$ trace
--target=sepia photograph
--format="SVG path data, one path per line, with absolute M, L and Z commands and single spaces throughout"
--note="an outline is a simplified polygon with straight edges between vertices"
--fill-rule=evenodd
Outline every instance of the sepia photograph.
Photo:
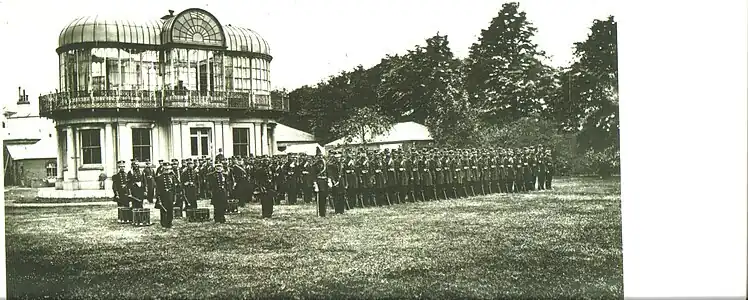
M 7 39 L 21 46 L 8 49 L 12 64 L 2 85 L 2 116 L 6 286 L 9 299 L 396 299 L 623 299 L 623 269 L 617 18 L 611 1 L 362 1 L 112 1 L 74 0 L 42 3 L 34 1 L 6 3 Z

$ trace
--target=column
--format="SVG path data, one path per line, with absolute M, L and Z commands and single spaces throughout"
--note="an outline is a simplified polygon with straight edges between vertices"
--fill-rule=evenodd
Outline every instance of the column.
M 260 123 L 261 141 L 261 152 L 264 156 L 269 154 L 268 144 L 267 123 L 262 122 L 264 123 Z
M 104 172 L 107 176 L 107 178 L 111 178 L 116 168 L 116 159 L 114 151 L 114 147 L 115 143 L 113 135 L 112 124 L 110 123 L 106 123 L 104 131 L 104 138 L 102 144 L 102 146 L 106 145 L 104 151 L 104 158 L 103 164 L 105 168 Z
M 275 135 L 276 133 L 276 123 L 271 123 L 270 125 L 269 123 L 269 128 L 270 148 L 270 155 L 275 155 L 277 151 L 277 143 Z
M 226 149 L 223 149 L 222 128 L 221 122 L 217 121 L 212 123 L 211 130 L 211 152 L 213 157 L 219 153 L 218 149 L 221 149 L 221 154 L 222 152 L 225 158 L 229 156 L 225 153 Z
M 60 182 L 64 180 L 64 168 L 65 158 L 66 154 L 63 151 L 63 146 L 61 142 L 60 141 L 62 137 L 62 133 L 63 131 L 58 128 L 57 129 L 57 133 L 56 135 L 58 143 L 57 148 L 57 168 L 56 181 Z
M 176 157 L 180 152 L 180 148 L 181 138 L 179 135 L 179 125 L 176 121 L 171 123 L 170 133 L 169 152 L 168 159 L 176 158 Z
M 260 124 L 258 123 L 253 123 L 254 133 L 254 138 L 253 142 L 256 155 L 262 155 L 261 145 L 261 141 Z
M 190 139 L 185 136 L 189 136 L 190 128 L 187 122 L 180 122 L 179 129 L 180 149 L 179 154 L 180 152 L 179 160 L 184 159 L 191 156 Z
M 224 155 L 228 157 L 234 156 L 233 149 L 233 134 L 232 130 L 228 121 L 224 122 L 222 122 L 222 136 Z
M 75 162 L 75 158 L 76 154 L 74 141 L 74 134 L 72 126 L 67 126 L 66 129 L 67 157 L 68 172 L 68 176 L 67 180 L 71 180 L 76 178 L 76 170 L 77 168 Z
M 163 155 L 161 152 L 161 148 L 160 145 L 162 144 L 160 139 L 161 139 L 160 127 L 158 123 L 154 123 L 151 130 L 152 136 L 151 138 L 152 142 L 152 152 L 153 154 L 151 158 L 152 165 L 157 165 L 158 159 L 162 159 Z
M 101 155 L 101 164 L 104 168 L 103 172 L 107 174 L 109 168 L 108 164 L 110 160 L 108 156 L 108 154 L 110 150 L 110 148 L 114 148 L 109 144 L 109 142 L 106 136 L 106 126 L 104 129 L 100 129 L 99 132 L 101 144 Z
M 249 123 L 249 127 L 247 127 L 249 135 L 248 139 L 250 144 L 249 146 L 249 150 L 250 154 L 257 155 L 257 153 L 255 149 L 257 143 L 255 140 L 255 128 L 254 123 Z

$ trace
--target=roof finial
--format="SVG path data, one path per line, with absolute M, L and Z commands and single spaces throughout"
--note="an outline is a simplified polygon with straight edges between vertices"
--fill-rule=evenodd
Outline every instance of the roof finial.
M 174 10 L 168 10 L 170 16 L 173 16 L 174 12 Z

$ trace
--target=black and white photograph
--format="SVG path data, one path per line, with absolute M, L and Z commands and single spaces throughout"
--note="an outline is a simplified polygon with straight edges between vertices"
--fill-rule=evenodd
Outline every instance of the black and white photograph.
M 566 1 L 279 1 L 116 1 L 72 0 L 68 1 L 13 1 L 3 4 L 10 67 L 2 70 L 2 115 L 6 293 L 9 299 L 598 299 L 624 298 L 624 252 L 621 197 L 622 176 L 619 97 L 618 12 L 613 1 L 570 0 Z

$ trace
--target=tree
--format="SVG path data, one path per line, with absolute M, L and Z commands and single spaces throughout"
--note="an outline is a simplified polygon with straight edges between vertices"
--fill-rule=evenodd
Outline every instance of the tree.
M 617 25 L 612 15 L 606 20 L 594 20 L 590 29 L 590 33 L 586 41 L 575 43 L 574 47 L 575 61 L 564 73 L 562 77 L 562 87 L 556 97 L 557 101 L 552 104 L 555 116 L 566 130 L 578 130 L 581 150 L 592 149 L 600 151 L 612 146 L 618 147 L 619 134 L 618 107 L 617 33 Z
M 548 96 L 548 87 L 552 87 L 553 77 L 552 69 L 544 65 L 542 61 L 547 57 L 531 40 L 537 30 L 527 18 L 526 13 L 519 10 L 519 3 L 511 2 L 503 5 L 497 17 L 493 19 L 488 28 L 482 31 L 478 42 L 471 46 L 468 61 L 466 88 L 470 97 L 470 101 L 482 111 L 484 120 L 490 123 L 510 122 L 528 114 L 541 111 Z
M 345 118 L 335 123 L 333 127 L 333 133 L 344 138 L 345 143 L 349 143 L 359 137 L 364 145 L 368 143 L 370 139 L 378 135 L 386 133 L 392 126 L 392 119 L 381 113 L 374 107 L 355 108 L 352 113 Z

